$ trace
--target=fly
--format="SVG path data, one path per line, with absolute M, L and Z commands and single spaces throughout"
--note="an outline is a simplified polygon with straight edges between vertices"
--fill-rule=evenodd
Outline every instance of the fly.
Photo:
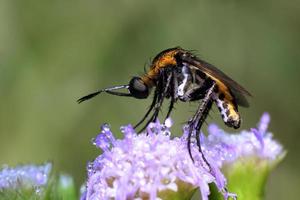
M 210 166 L 202 152 L 200 141 L 200 130 L 213 104 L 217 105 L 224 123 L 228 126 L 236 129 L 240 127 L 241 122 L 241 118 L 238 110 L 238 106 L 248 107 L 249 105 L 246 96 L 252 96 L 249 92 L 240 85 L 214 66 L 195 56 L 191 51 L 185 50 L 179 47 L 175 47 L 160 52 L 153 60 L 148 71 L 143 75 L 139 77 L 133 77 L 128 84 L 103 89 L 83 97 L 78 100 L 78 104 L 93 97 L 104 92 L 114 95 L 132 97 L 139 99 L 144 99 L 148 97 L 152 89 L 154 89 L 154 94 L 152 102 L 149 108 L 142 119 L 133 127 L 136 128 L 146 121 L 145 125 L 141 129 L 142 132 L 150 122 L 155 122 L 158 116 L 164 100 L 169 99 L 169 105 L 167 114 L 165 120 L 170 116 L 176 102 L 179 100 L 184 102 L 201 101 L 195 113 L 188 121 L 189 129 L 189 134 L 187 140 L 187 145 L 190 157 L 193 160 L 191 152 L 191 139 L 194 130 L 198 148 L 204 161 Z M 118 89 L 126 89 L 128 92 L 119 92 Z

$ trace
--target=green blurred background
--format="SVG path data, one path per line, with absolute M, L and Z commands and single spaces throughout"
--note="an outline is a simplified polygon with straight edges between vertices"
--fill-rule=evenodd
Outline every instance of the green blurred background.
M 299 137 L 300 124 L 298 120 L 300 108 L 298 102 L 300 95 L 299 89 L 300 41 L 300 3 L 295 1 L 273 0 L 221 0 L 157 1 L 126 0 L 118 1 L 85 0 L 0 0 L 0 89 L 1 93 L 0 116 L 0 164 L 15 164 L 31 162 L 39 163 L 48 160 L 53 161 L 57 170 L 67 172 L 74 176 L 78 186 L 84 181 L 86 172 L 85 168 L 87 162 L 100 153 L 89 141 L 99 132 L 99 126 L 105 122 L 109 122 L 116 133 L 120 125 L 137 122 L 142 116 L 151 100 L 141 100 L 103 95 L 83 104 L 77 105 L 76 99 L 99 88 L 127 83 L 132 76 L 142 74 L 144 66 L 161 50 L 179 45 L 187 49 L 195 49 L 201 57 L 217 66 L 254 94 L 250 101 L 251 107 L 247 109 L 240 109 L 243 120 L 242 130 L 255 126 L 263 111 L 268 111 L 272 117 L 270 129 L 278 140 L 287 148 L 288 154 L 285 160 L 274 172 L 268 182 L 267 191 L 267 199 L 292 199 L 300 195 L 299 188 L 300 184 Z M 193 113 L 197 104 L 179 103 L 172 117 L 176 122 L 172 130 L 180 135 L 180 127 Z M 224 127 L 216 107 L 207 122 L 216 122 L 229 131 L 234 131 Z

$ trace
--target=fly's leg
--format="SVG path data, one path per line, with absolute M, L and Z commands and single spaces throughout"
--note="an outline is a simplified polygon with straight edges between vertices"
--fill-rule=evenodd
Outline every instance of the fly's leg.
M 209 163 L 205 157 L 202 150 L 201 146 L 200 137 L 200 130 L 202 126 L 202 125 L 206 118 L 212 106 L 213 100 L 213 92 L 216 86 L 216 84 L 214 81 L 207 91 L 204 98 L 198 108 L 196 113 L 195 114 L 189 122 L 188 121 L 189 126 L 188 143 L 187 143 L 189 154 L 193 162 L 194 162 L 194 160 L 191 151 L 191 137 L 194 130 L 196 132 L 196 136 L 197 146 L 202 158 L 209 168 L 211 168 Z
M 171 92 L 170 90 L 171 96 L 171 98 L 168 111 L 166 116 L 165 118 L 165 122 L 166 120 L 167 119 L 168 119 L 171 113 L 174 108 L 174 104 L 177 100 L 178 96 L 177 97 L 178 84 L 177 75 L 175 71 L 172 71 L 172 76 L 173 84 L 171 88 L 170 86 Z
M 158 86 L 156 87 L 157 97 L 157 101 L 154 107 L 154 112 L 150 119 L 147 122 L 144 126 L 139 132 L 143 131 L 151 122 L 155 122 L 157 118 L 161 107 L 163 103 L 163 101 L 166 96 L 171 83 L 172 75 L 171 73 L 167 73 L 164 71 L 162 71 L 159 82 Z M 165 81 L 165 76 L 167 76 L 167 78 Z
M 172 77 L 172 74 L 168 74 L 167 76 L 167 80 L 165 81 L 163 77 L 163 90 L 161 96 L 161 98 L 159 99 L 157 104 L 156 105 L 154 109 L 154 113 L 152 118 L 152 122 L 156 121 L 157 118 L 161 107 L 163 103 L 165 97 L 166 97 L 168 90 L 169 89 Z
M 146 119 L 149 115 L 153 109 L 157 101 L 158 93 L 158 91 L 156 90 L 154 95 L 153 100 L 148 110 L 144 116 L 134 127 L 135 128 L 136 128 L 146 120 Z

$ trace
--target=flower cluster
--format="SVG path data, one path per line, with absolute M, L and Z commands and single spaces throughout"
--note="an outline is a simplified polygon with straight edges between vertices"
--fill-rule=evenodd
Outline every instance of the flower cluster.
M 0 172 L 0 190 L 10 189 L 14 190 L 16 189 L 29 188 L 33 188 L 38 189 L 38 188 L 46 185 L 48 181 L 50 173 L 52 166 L 50 163 L 45 163 L 47 164 L 36 166 L 38 165 L 26 165 L 18 166 L 14 168 L 6 167 L 8 166 L 3 166 Z
M 284 155 L 284 151 L 282 146 L 277 141 L 272 138 L 273 136 L 271 132 L 267 132 L 268 125 L 270 121 L 270 117 L 268 113 L 264 113 L 259 122 L 257 128 L 253 128 L 249 131 L 244 130 L 237 134 L 232 133 L 232 134 L 227 133 L 214 124 L 209 125 L 208 130 L 209 135 L 206 137 L 202 134 L 202 142 L 203 148 L 208 149 L 207 154 L 215 161 L 219 162 L 219 166 L 225 164 L 232 163 L 239 159 L 247 158 L 252 157 L 256 157 L 267 161 L 271 163 L 274 162 Z
M 234 162 L 238 159 L 247 156 L 255 156 L 272 161 L 278 158 L 283 152 L 282 146 L 272 139 L 272 133 L 265 133 L 269 122 L 269 114 L 264 114 L 257 128 L 250 131 L 243 131 L 239 134 L 229 134 L 220 129 L 215 125 L 210 125 L 208 131 L 209 133 L 207 137 L 201 134 L 201 144 L 205 158 L 208 160 L 210 167 L 204 161 L 195 143 L 192 143 L 191 149 L 195 163 L 192 161 L 188 153 L 186 140 L 188 132 L 188 126 L 183 126 L 183 136 L 171 138 L 170 126 L 173 124 L 169 118 L 163 125 L 158 122 L 150 124 L 144 133 L 137 134 L 131 125 L 120 127 L 125 138 L 116 140 L 107 124 L 103 125 L 100 133 L 94 141 L 94 144 L 99 148 L 104 152 L 92 162 L 88 164 L 88 178 L 86 186 L 86 190 L 82 196 L 82 199 L 91 200 L 100 200 L 111 199 L 122 200 L 133 199 L 137 200 L 146 199 L 154 200 L 163 199 L 190 199 L 197 188 L 200 188 L 202 199 L 207 200 L 210 194 L 209 184 L 214 183 L 225 199 L 230 197 L 235 198 L 235 195 L 226 191 L 227 180 L 220 170 L 223 165 Z

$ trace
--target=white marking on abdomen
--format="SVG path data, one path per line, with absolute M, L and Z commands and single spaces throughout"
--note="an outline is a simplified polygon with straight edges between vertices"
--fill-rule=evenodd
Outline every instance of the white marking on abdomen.
M 221 113 L 222 118 L 225 123 L 228 122 L 228 117 L 230 116 L 227 116 L 228 107 L 226 108 L 223 107 L 223 103 L 225 102 L 219 99 L 216 100 L 217 104 L 217 105 Z

